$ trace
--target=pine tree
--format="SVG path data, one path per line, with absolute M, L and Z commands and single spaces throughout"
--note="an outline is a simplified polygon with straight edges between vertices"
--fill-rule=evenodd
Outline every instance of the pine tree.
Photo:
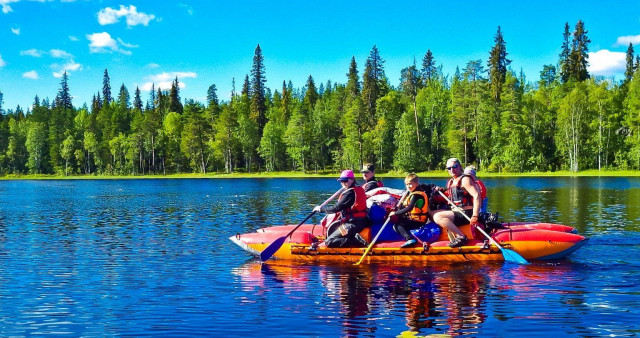
M 422 64 L 422 81 L 423 85 L 427 86 L 431 80 L 435 77 L 437 72 L 436 65 L 432 52 L 428 50 L 423 59 Z
M 420 143 L 420 131 L 418 117 L 417 107 L 416 103 L 416 99 L 420 84 L 420 80 L 416 65 L 414 59 L 414 64 L 411 66 L 406 68 L 401 71 L 401 86 L 403 92 L 410 100 L 412 104 L 414 116 L 416 131 L 417 138 L 417 142 Z
M 586 31 L 582 20 L 579 20 L 575 27 L 572 44 L 571 52 L 570 56 L 571 74 L 570 78 L 575 80 L 581 82 L 589 78 L 589 76 L 587 68 L 589 63 L 588 60 L 588 45 L 591 41 L 587 36 L 588 31 Z
M 560 77 L 563 83 L 568 82 L 571 73 L 570 52 L 570 27 L 567 21 L 565 24 L 563 35 L 563 42 L 562 44 L 559 62 L 560 68 Z
M 253 62 L 253 66 L 251 72 L 251 91 L 250 95 L 251 103 L 251 115 L 257 124 L 259 133 L 261 134 L 266 122 L 266 108 L 265 87 L 266 79 L 265 75 L 264 58 L 261 51 L 260 45 L 257 45 L 254 53 Z
M 102 90 L 104 102 L 107 104 L 112 103 L 113 99 L 111 95 L 111 90 L 109 74 L 107 69 L 105 69 L 103 77 L 103 90 Z
M 634 51 L 633 44 L 631 43 L 630 42 L 627 50 L 626 53 L 626 60 L 625 81 L 628 82 L 632 79 L 635 70 L 634 61 Z
M 488 61 L 489 73 L 489 79 L 492 98 L 497 106 L 501 100 L 501 93 L 502 87 L 505 81 L 508 66 L 511 62 L 511 60 L 507 59 L 506 43 L 503 37 L 500 26 L 498 26 L 498 29 L 494 39 L 495 44 L 490 51 L 490 56 Z
M 549 86 L 555 81 L 556 77 L 556 67 L 553 65 L 545 65 L 544 64 L 543 69 L 540 73 L 540 78 L 539 85 L 542 86 Z
M 139 87 L 136 87 L 134 100 L 133 105 L 134 109 L 136 109 L 140 111 L 142 111 L 142 106 L 141 93 L 139 89 Z
M 216 106 L 217 107 L 219 105 L 217 93 L 217 89 L 215 84 L 213 84 L 208 88 L 207 95 L 207 103 L 208 107 Z

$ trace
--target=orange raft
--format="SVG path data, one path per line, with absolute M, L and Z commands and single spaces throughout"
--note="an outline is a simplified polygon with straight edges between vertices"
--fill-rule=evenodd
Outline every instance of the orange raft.
M 457 248 L 448 248 L 449 239 L 444 231 L 433 242 L 423 242 L 411 248 L 399 248 L 405 241 L 383 241 L 376 243 L 365 258 L 365 262 L 453 262 L 476 261 L 503 261 L 504 258 L 499 248 L 489 243 L 481 236 L 473 239 L 469 224 L 459 228 L 471 239 L 465 246 Z M 493 231 L 490 235 L 504 248 L 515 251 L 528 260 L 550 260 L 561 259 L 569 255 L 586 243 L 588 239 L 577 234 L 575 229 L 561 224 L 543 223 L 503 223 L 503 229 Z M 271 258 L 302 262 L 357 262 L 363 254 L 366 248 L 329 248 L 323 245 L 322 241 L 326 236 L 326 228 L 321 225 L 304 224 L 292 234 Z M 285 225 L 262 228 L 253 233 L 235 235 L 229 239 L 246 251 L 258 256 L 269 244 L 290 232 L 296 225 Z M 365 229 L 364 238 L 371 237 Z M 313 243 L 320 243 L 316 247 Z

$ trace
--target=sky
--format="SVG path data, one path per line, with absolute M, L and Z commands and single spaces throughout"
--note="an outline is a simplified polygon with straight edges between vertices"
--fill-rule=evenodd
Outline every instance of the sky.
M 398 87 L 401 69 L 421 61 L 427 50 L 431 50 L 438 65 L 442 65 L 445 75 L 453 75 L 457 67 L 464 68 L 469 61 L 481 59 L 485 66 L 498 26 L 501 27 L 512 69 L 517 72 L 523 71 L 528 81 L 537 81 L 544 64 L 557 64 L 565 22 L 569 22 L 572 30 L 578 20 L 584 21 L 590 40 L 590 74 L 622 78 L 625 67 L 625 54 L 629 43 L 640 44 L 640 1 L 536 1 L 313 1 L 165 1 L 149 0 L 97 1 L 75 0 L 0 0 L 0 90 L 4 95 L 3 110 L 31 106 L 36 95 L 53 100 L 60 86 L 61 74 L 67 72 L 74 106 L 90 105 L 93 95 L 101 91 L 104 70 L 108 69 L 114 98 L 123 83 L 132 97 L 136 87 L 141 88 L 143 101 L 147 101 L 150 84 L 166 89 L 177 75 L 179 80 L 181 97 L 204 102 L 209 85 L 216 84 L 220 100 L 229 100 L 234 77 L 238 92 L 245 76 L 250 73 L 255 49 L 259 43 L 263 54 L 268 88 L 280 90 L 283 81 L 291 81 L 295 87 L 303 87 L 310 74 L 318 85 L 328 81 L 346 83 L 350 59 L 355 57 L 361 77 L 366 58 L 374 45 L 379 49 L 390 84 Z

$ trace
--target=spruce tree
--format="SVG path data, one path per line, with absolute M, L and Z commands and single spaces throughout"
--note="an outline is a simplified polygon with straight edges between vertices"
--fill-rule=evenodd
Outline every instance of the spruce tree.
M 581 82 L 589 78 L 589 76 L 587 68 L 589 63 L 588 60 L 588 45 L 591 41 L 587 36 L 588 31 L 586 31 L 583 21 L 579 20 L 575 27 L 573 35 L 572 47 L 570 56 L 571 72 L 571 78 L 577 81 Z
M 265 86 L 266 80 L 265 73 L 264 60 L 259 43 L 255 50 L 253 60 L 253 66 L 251 72 L 251 90 L 250 94 L 251 104 L 251 115 L 258 125 L 259 134 L 261 134 L 266 122 L 266 107 Z
M 423 58 L 422 65 L 422 83 L 426 86 L 436 75 L 437 71 L 435 61 L 432 53 L 429 49 Z
M 183 110 L 183 107 L 179 93 L 179 82 L 177 76 L 176 76 L 174 82 L 173 80 L 169 95 L 169 105 L 170 111 L 175 112 L 182 114 Z
M 112 103 L 113 99 L 111 95 L 111 90 L 109 74 L 107 69 L 105 69 L 103 77 L 103 90 L 102 90 L 104 102 L 107 104 Z
M 133 105 L 134 109 L 136 109 L 140 111 L 142 111 L 142 106 L 141 93 L 139 89 L 139 87 L 136 87 Z
M 505 81 L 508 66 L 511 62 L 511 60 L 507 59 L 506 43 L 503 37 L 500 26 L 498 26 L 498 29 L 494 39 L 495 44 L 491 50 L 488 62 L 491 93 L 494 103 L 499 104 L 501 100 L 501 93 L 502 87 Z
M 149 94 L 149 101 L 147 102 L 149 105 L 151 110 L 154 110 L 156 107 L 156 95 L 155 86 L 153 82 Z
M 634 61 L 634 51 L 633 44 L 631 43 L 630 42 L 627 50 L 626 53 L 626 64 L 625 77 L 625 81 L 628 82 L 632 79 L 635 70 Z
M 565 24 L 563 35 L 563 42 L 562 44 L 559 62 L 560 70 L 560 76 L 562 83 L 568 82 L 571 73 L 570 52 L 570 27 L 567 21 Z
M 346 101 L 347 105 L 360 95 L 360 85 L 356 62 L 354 55 L 352 57 L 347 75 L 348 80 L 346 86 L 346 92 L 347 96 Z
M 62 79 L 60 83 L 60 88 L 58 94 L 56 98 L 56 106 L 63 109 L 73 109 L 71 98 L 68 85 L 68 76 L 66 70 L 63 74 Z
M 117 101 L 119 106 L 120 105 L 124 108 L 129 108 L 130 104 L 130 95 L 127 89 L 123 83 L 120 88 Z

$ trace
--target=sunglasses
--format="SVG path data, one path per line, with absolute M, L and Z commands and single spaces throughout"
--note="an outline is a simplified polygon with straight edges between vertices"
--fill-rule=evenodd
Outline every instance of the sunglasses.
M 447 170 L 449 170 L 453 169 L 458 168 L 459 165 L 457 164 L 454 165 L 449 167 L 446 167 Z

